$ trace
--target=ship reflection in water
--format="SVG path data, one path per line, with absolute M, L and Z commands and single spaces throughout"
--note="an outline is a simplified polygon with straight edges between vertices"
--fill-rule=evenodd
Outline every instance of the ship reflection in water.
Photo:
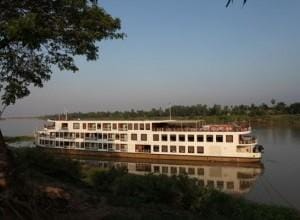
M 209 163 L 191 163 L 180 161 L 141 161 L 137 160 L 104 158 L 98 159 L 88 159 L 76 158 L 82 165 L 85 169 L 96 168 L 108 169 L 113 167 L 118 168 L 122 167 L 127 169 L 129 174 L 144 175 L 152 173 L 157 175 L 161 174 L 169 176 L 184 174 L 186 174 L 191 178 L 196 178 L 201 186 L 211 187 L 229 194 L 242 195 L 248 193 L 254 185 L 256 181 L 263 171 L 263 166 L 261 163 L 249 164 L 231 164 Z

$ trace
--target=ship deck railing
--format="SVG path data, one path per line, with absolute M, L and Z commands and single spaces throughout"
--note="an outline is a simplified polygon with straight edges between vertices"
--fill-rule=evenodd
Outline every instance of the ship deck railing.
M 253 144 L 257 143 L 257 140 L 258 139 L 254 138 L 250 140 L 239 140 L 239 144 Z
M 250 131 L 250 128 L 233 128 L 223 127 L 225 128 L 219 127 L 212 127 L 208 128 L 153 128 L 152 131 L 169 131 L 174 132 L 172 131 L 179 132 L 239 132 Z

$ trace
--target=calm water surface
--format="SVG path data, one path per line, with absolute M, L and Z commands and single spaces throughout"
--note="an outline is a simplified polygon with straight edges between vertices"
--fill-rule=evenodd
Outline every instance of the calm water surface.
M 5 120 L 0 120 L 0 127 L 3 135 L 6 136 L 29 136 L 33 135 L 35 130 L 41 128 L 43 125 L 45 121 L 44 120 L 34 119 L 7 119 Z
M 262 162 L 264 168 L 257 167 L 231 166 L 204 164 L 169 164 L 162 161 L 160 162 L 151 163 L 128 161 L 108 161 L 104 159 L 90 160 L 79 159 L 82 163 L 94 166 L 102 167 L 119 166 L 126 166 L 131 173 L 142 174 L 151 172 L 158 173 L 164 173 L 168 175 L 175 175 L 181 172 L 186 172 L 192 177 L 198 178 L 203 184 L 212 186 L 226 192 L 242 195 L 251 200 L 263 203 L 283 205 L 294 207 L 300 210 L 300 129 L 288 128 L 260 128 L 253 131 L 258 138 L 260 144 L 264 145 L 265 151 Z M 35 119 L 9 119 L 0 121 L 0 127 L 4 135 L 8 136 L 27 135 L 32 135 L 35 129 L 42 127 L 44 121 Z

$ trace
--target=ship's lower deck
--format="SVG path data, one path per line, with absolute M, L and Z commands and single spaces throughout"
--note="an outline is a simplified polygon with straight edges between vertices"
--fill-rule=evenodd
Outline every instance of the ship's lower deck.
M 92 151 L 76 149 L 62 148 L 46 147 L 37 145 L 40 148 L 49 151 L 62 154 L 73 155 L 91 156 L 95 157 L 99 156 L 100 157 L 126 158 L 133 158 L 155 160 L 168 160 L 173 161 L 171 160 L 192 161 L 198 161 L 219 162 L 242 163 L 255 163 L 260 162 L 260 158 L 238 157 L 215 156 L 211 156 L 199 155 L 195 156 L 189 155 L 180 155 L 158 154 L 154 154 L 142 152 L 138 152 L 133 153 L 127 152 L 114 152 L 96 151 Z

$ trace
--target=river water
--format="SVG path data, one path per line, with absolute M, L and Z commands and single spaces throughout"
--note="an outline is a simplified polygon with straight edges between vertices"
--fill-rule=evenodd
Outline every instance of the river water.
M 151 173 L 162 173 L 168 175 L 177 175 L 183 172 L 194 178 L 198 178 L 202 184 L 217 188 L 225 192 L 245 197 L 250 200 L 262 203 L 274 204 L 288 206 L 296 208 L 300 210 L 300 141 L 300 130 L 293 128 L 256 128 L 253 133 L 259 138 L 259 143 L 264 146 L 265 150 L 262 162 L 262 166 L 226 165 L 218 164 L 203 164 L 199 163 L 195 164 L 189 164 L 160 161 L 149 162 L 141 161 L 112 160 L 100 159 L 89 160 L 82 158 L 78 160 L 88 166 L 106 167 L 117 166 L 125 166 L 130 173 L 140 174 Z M 9 119 L 5 120 L 0 120 L 0 125 L 3 135 L 8 136 L 33 135 L 33 131 L 43 126 L 44 121 L 36 119 Z

